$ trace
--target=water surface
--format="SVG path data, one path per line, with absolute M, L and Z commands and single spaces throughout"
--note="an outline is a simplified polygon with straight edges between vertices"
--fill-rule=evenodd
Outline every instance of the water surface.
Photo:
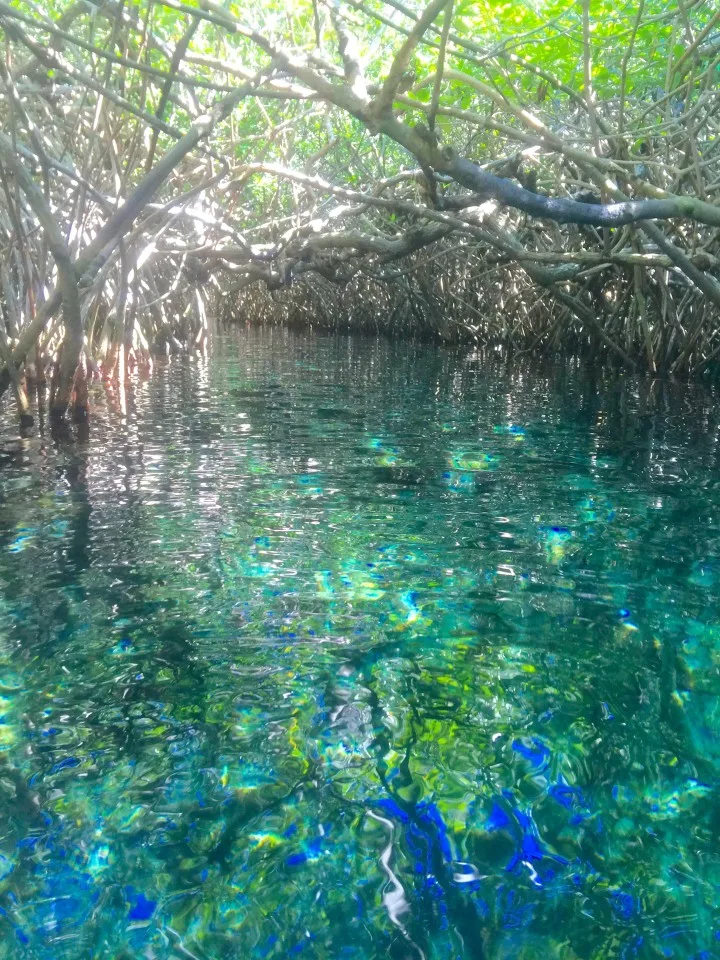
M 319 960 L 720 958 L 720 714 L 720 499 L 717 406 L 703 390 L 618 379 L 594 380 L 579 368 L 504 366 L 427 347 L 294 335 L 274 330 L 219 338 L 209 358 L 173 362 L 123 394 L 98 392 L 89 437 L 17 439 L 8 413 L 0 440 L 0 958 L 315 958 Z

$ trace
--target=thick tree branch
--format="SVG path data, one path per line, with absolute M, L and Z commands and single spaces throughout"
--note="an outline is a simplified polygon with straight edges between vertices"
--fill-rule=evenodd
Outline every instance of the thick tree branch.
M 372 125 L 376 123 L 390 111 L 402 79 L 409 65 L 412 54 L 426 31 L 444 8 L 448 6 L 450 0 L 432 0 L 408 35 L 394 59 L 386 79 L 383 84 L 382 88 L 372 103 L 371 109 Z
M 43 228 L 50 251 L 56 263 L 58 272 L 58 287 L 62 295 L 65 332 L 59 368 L 57 389 L 52 400 L 52 409 L 56 414 L 64 415 L 70 400 L 71 391 L 83 344 L 83 335 L 77 279 L 69 250 L 45 198 L 15 154 L 2 150 L 7 164 Z M 4 367 L 10 377 L 11 371 Z

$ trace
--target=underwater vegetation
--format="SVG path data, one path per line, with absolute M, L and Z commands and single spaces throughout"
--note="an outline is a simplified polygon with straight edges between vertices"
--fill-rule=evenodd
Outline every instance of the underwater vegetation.
M 428 350 L 394 364 L 391 345 L 253 334 L 219 343 L 206 371 L 170 366 L 123 420 L 83 444 L 34 447 L 0 481 L 0 958 L 290 958 L 563 958 L 720 958 L 718 751 L 720 638 L 717 493 L 711 482 L 714 458 L 688 434 L 685 410 L 668 405 L 668 425 L 644 460 L 637 458 L 638 440 L 603 434 L 593 413 L 600 404 L 611 424 L 614 397 L 571 377 L 555 395 L 539 375 L 508 382 L 508 374 Z M 282 393 L 284 416 L 268 409 Z

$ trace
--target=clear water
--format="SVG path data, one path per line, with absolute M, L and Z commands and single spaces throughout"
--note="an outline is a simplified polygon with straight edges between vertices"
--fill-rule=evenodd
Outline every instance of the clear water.
M 717 406 L 704 391 L 618 380 L 597 383 L 575 369 L 506 368 L 428 348 L 274 333 L 221 337 L 209 359 L 173 363 L 123 396 L 98 396 L 90 438 L 15 440 L 7 418 L 0 454 L 0 958 L 363 958 L 720 958 L 720 712 L 720 489 Z

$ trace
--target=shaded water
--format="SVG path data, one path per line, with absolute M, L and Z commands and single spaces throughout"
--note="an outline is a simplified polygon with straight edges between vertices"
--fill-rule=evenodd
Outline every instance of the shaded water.
M 63 958 L 463 958 L 720 958 L 719 841 L 720 496 L 716 408 L 704 393 L 624 381 L 598 384 L 572 369 L 510 371 L 428 348 L 297 336 L 274 331 L 220 339 L 210 359 L 173 364 L 114 403 L 99 398 L 89 440 L 13 442 L 7 426 L 0 456 L 0 958 Z

